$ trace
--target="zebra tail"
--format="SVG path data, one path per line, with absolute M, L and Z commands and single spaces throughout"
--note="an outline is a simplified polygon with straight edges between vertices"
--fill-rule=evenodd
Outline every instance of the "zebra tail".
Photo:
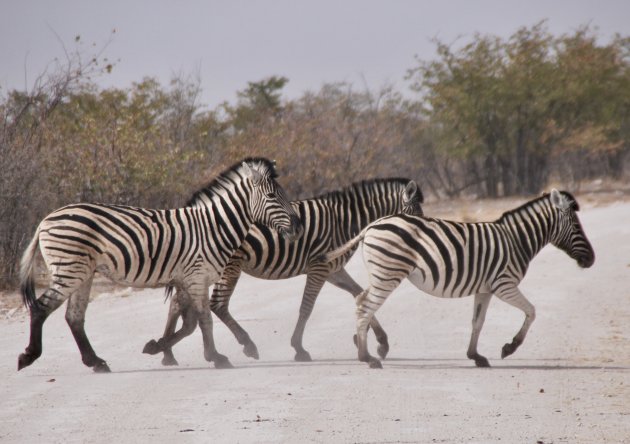
M 22 300 L 25 306 L 32 310 L 40 308 L 36 297 L 34 273 L 34 266 L 36 257 L 39 247 L 39 229 L 38 229 L 23 254 L 20 264 L 20 289 L 22 296 Z
M 327 253 L 321 255 L 319 258 L 320 261 L 326 263 L 330 262 L 336 259 L 344 254 L 350 250 L 359 242 L 363 240 L 367 227 L 355 237 L 340 247 Z

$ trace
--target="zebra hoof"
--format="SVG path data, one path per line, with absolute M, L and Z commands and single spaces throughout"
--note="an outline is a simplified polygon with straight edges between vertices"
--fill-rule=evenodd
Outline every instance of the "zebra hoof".
M 369 367 L 373 369 L 382 369 L 382 363 L 377 359 L 373 359 L 375 358 L 369 360 Z
M 256 345 L 252 342 L 250 342 L 243 347 L 243 353 L 248 357 L 258 360 L 259 358 L 259 354 Z
M 39 356 L 36 356 L 31 354 L 25 353 L 23 353 L 19 355 L 18 360 L 18 371 L 19 371 L 24 368 L 31 365 Z
M 230 369 L 234 368 L 227 357 L 223 355 L 219 354 L 217 354 L 213 359 L 214 365 L 216 369 Z
M 380 344 L 377 348 L 377 352 L 381 359 L 385 359 L 388 353 L 389 349 L 389 344 L 387 343 L 382 343 L 384 344 Z
M 484 357 L 483 356 L 479 356 L 474 358 L 475 361 L 475 365 L 480 368 L 489 368 L 491 367 L 488 360 Z
M 95 373 L 111 373 L 110 369 L 105 361 L 101 361 L 92 367 L 92 368 Z
M 311 356 L 310 355 L 307 351 L 303 350 L 304 351 L 298 351 L 293 359 L 298 362 L 311 362 L 312 360 Z
M 153 340 L 150 340 L 150 341 L 146 343 L 143 349 L 143 353 L 153 355 L 157 354 L 162 351 L 157 341 Z
M 503 359 L 508 356 L 509 356 L 515 352 L 520 345 L 522 343 L 513 339 L 512 343 L 507 343 L 502 347 L 501 358 Z
M 179 365 L 177 360 L 172 356 L 169 356 L 165 355 L 162 360 L 161 362 L 163 366 L 177 366 Z

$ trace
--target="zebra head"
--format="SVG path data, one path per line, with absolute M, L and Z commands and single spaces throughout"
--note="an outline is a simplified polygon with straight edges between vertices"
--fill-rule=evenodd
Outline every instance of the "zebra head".
M 552 205 L 556 211 L 558 216 L 557 223 L 551 234 L 551 243 L 558 248 L 566 252 L 571 258 L 575 259 L 579 266 L 583 268 L 588 268 L 593 265 L 595 259 L 595 255 L 592 247 L 583 230 L 577 214 L 576 214 L 579 209 L 578 203 L 570 193 L 553 189 L 550 195 L 550 200 Z
M 275 162 L 264 159 L 249 159 L 242 162 L 242 170 L 253 185 L 252 189 L 251 210 L 254 221 L 270 227 L 291 241 L 299 238 L 303 230 L 299 217 L 294 210 L 283 189 L 276 180 Z
M 421 204 L 424 203 L 424 198 L 420 188 L 414 180 L 410 180 L 407 184 L 403 192 L 402 199 L 402 212 L 406 214 L 413 215 L 422 216 L 423 212 Z

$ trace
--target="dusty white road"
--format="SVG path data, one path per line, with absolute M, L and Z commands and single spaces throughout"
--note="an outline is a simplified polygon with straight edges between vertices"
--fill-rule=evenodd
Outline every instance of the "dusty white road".
M 496 299 L 491 303 L 479 350 L 489 358 L 493 369 L 478 369 L 465 357 L 472 313 L 472 299 L 446 300 L 425 296 L 404 283 L 377 314 L 390 337 L 391 350 L 382 370 L 371 370 L 357 360 L 351 338 L 354 331 L 354 307 L 350 296 L 328 285 L 324 288 L 305 333 L 305 345 L 315 360 L 311 363 L 295 363 L 289 343 L 304 282 L 303 278 L 274 282 L 242 277 L 233 300 L 232 311 L 257 343 L 262 359 L 250 361 L 223 325 L 214 323 L 218 349 L 229 356 L 236 369 L 216 371 L 203 360 L 199 332 L 183 341 L 174 349 L 181 366 L 162 368 L 159 358 L 141 354 L 145 342 L 161 333 L 167 310 L 161 290 L 131 292 L 130 296 L 107 294 L 99 296 L 88 308 L 87 332 L 97 353 L 109 362 L 113 374 L 99 375 L 84 367 L 61 310 L 53 314 L 44 327 L 44 355 L 29 368 L 16 372 L 17 356 L 27 344 L 28 322 L 23 311 L 0 321 L 0 443 L 223 442 L 307 442 L 434 442 L 575 443 L 630 442 L 630 203 L 583 209 L 581 218 L 598 256 L 593 268 L 581 271 L 569 257 L 549 246 L 535 259 L 521 288 L 537 308 L 537 317 L 523 346 L 511 358 L 500 360 L 500 347 L 514 335 L 522 321 L 522 314 Z M 361 283 L 367 282 L 359 254 L 354 257 L 348 270 Z M 374 351 L 375 341 L 370 334 L 370 346 Z

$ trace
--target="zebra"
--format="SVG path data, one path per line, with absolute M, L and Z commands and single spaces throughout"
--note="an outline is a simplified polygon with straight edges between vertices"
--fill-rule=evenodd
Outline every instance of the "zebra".
M 292 203 L 304 226 L 304 235 L 295 242 L 280 237 L 270 229 L 260 224 L 254 224 L 243 243 L 230 260 L 221 278 L 215 285 L 211 300 L 211 310 L 227 325 L 241 345 L 246 356 L 259 359 L 258 349 L 248 334 L 229 313 L 229 302 L 242 271 L 255 277 L 270 280 L 290 278 L 303 274 L 307 276 L 298 318 L 290 343 L 295 348 L 295 361 L 311 361 L 311 356 L 302 344 L 303 333 L 317 297 L 324 283 L 328 282 L 356 296 L 363 290 L 349 275 L 344 268 L 353 251 L 330 263 L 325 263 L 318 259 L 323 253 L 344 243 L 355 235 L 369 223 L 383 216 L 402 212 L 421 215 L 424 198 L 417 182 L 404 178 L 387 178 L 357 182 L 343 189 Z M 177 298 L 172 298 L 164 335 L 168 337 L 173 334 L 182 307 Z M 380 344 L 379 352 L 383 358 L 388 350 L 387 335 L 374 317 L 371 325 Z M 153 345 L 155 341 L 150 341 L 145 349 L 147 353 L 165 352 L 162 363 L 166 365 L 178 365 L 170 348 L 156 349 Z
M 325 255 L 323 260 L 333 260 L 363 241 L 363 258 L 369 275 L 369 285 L 357 298 L 358 359 L 373 368 L 382 368 L 381 362 L 369 354 L 367 347 L 366 327 L 373 315 L 405 277 L 420 290 L 437 297 L 460 297 L 474 295 L 474 309 L 472 321 L 472 332 L 467 353 L 468 358 L 474 360 L 477 367 L 490 367 L 488 360 L 477 352 L 478 339 L 492 294 L 525 313 L 524 323 L 511 342 L 503 345 L 501 358 L 509 356 L 521 345 L 535 316 L 535 308 L 518 289 L 530 262 L 545 245 L 550 243 L 563 251 L 576 261 L 579 267 L 588 268 L 594 263 L 595 255 L 576 214 L 579 209 L 578 203 L 570 193 L 553 189 L 550 194 L 546 194 L 504 214 L 496 222 L 480 223 L 461 223 L 414 216 L 400 215 L 383 218 L 367 227 L 356 237 L 340 248 Z
M 97 372 L 111 372 L 106 361 L 96 355 L 84 330 L 84 319 L 93 277 L 97 271 L 114 282 L 135 287 L 176 286 L 192 308 L 191 323 L 196 325 L 198 320 L 203 338 L 205 360 L 214 362 L 217 368 L 231 367 L 229 360 L 217 352 L 214 345 L 207 293 L 209 285 L 218 280 L 226 263 L 239 246 L 254 222 L 269 225 L 291 240 L 302 233 L 299 219 L 276 179 L 275 163 L 264 158 L 247 158 L 223 172 L 198 193 L 204 197 L 196 206 L 169 210 L 148 209 L 116 205 L 82 203 L 69 205 L 52 212 L 42 220 L 24 254 L 21 263 L 21 290 L 24 303 L 30 310 L 30 343 L 18 359 L 18 371 L 31 364 L 42 354 L 42 330 L 45 319 L 67 299 L 68 303 L 65 317 L 80 351 L 83 363 Z M 34 262 L 39 250 L 50 274 L 48 289 L 37 300 L 34 285 Z

